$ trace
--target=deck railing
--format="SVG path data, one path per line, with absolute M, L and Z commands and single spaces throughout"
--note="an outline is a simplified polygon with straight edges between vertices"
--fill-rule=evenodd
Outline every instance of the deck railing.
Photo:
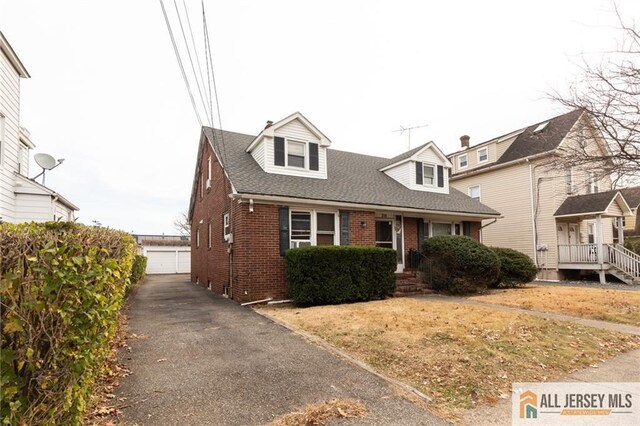
M 605 245 L 606 261 L 633 278 L 640 278 L 640 256 L 620 245 Z
M 597 251 L 597 244 L 575 244 L 573 245 L 558 245 L 558 251 L 559 263 L 584 263 L 593 264 L 598 262 Z

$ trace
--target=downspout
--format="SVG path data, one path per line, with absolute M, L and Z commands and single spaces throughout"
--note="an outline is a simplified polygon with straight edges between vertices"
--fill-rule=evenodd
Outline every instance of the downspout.
M 538 268 L 537 247 L 537 233 L 536 226 L 535 211 L 533 175 L 533 166 L 527 157 L 526 161 L 529 165 L 529 170 L 530 192 L 531 215 L 532 221 L 532 232 L 534 263 Z

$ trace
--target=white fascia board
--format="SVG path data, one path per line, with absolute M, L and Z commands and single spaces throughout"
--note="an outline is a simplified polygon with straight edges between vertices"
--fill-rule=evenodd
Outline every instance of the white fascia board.
M 331 141 L 314 125 L 299 112 L 295 112 L 265 129 L 257 135 L 246 150 L 249 154 L 260 142 L 265 137 L 274 137 L 277 129 L 292 121 L 297 119 L 312 133 L 320 140 L 320 147 L 328 147 L 331 145 Z
M 608 211 L 614 201 L 618 201 L 618 204 L 621 208 L 623 215 L 628 215 L 632 213 L 630 206 L 628 204 L 620 192 L 618 191 L 612 199 L 605 210 L 606 211 Z
M 405 213 L 416 213 L 424 215 L 428 214 L 439 215 L 459 216 L 469 218 L 475 218 L 479 220 L 497 218 L 503 217 L 498 214 L 492 214 L 470 213 L 447 211 L 429 210 L 413 208 L 382 205 L 351 203 L 347 202 L 331 201 L 291 197 L 243 193 L 241 194 L 230 194 L 229 197 L 240 200 L 247 200 L 262 201 L 266 203 L 302 203 L 311 205 L 330 206 L 355 209 L 360 210 L 384 210 Z

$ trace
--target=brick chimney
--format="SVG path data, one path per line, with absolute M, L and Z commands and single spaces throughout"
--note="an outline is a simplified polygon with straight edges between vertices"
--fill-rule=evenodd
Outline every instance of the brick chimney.
M 273 121 L 269 120 L 266 123 L 265 129 L 266 129 L 272 126 L 273 125 Z
M 470 144 L 470 136 L 466 135 L 460 136 L 461 146 L 463 149 L 468 149 Z

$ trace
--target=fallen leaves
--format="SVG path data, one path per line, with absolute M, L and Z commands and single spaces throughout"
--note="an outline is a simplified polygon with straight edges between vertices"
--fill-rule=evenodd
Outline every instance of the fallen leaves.
M 363 403 L 359 401 L 351 399 L 333 399 L 316 404 L 310 404 L 306 406 L 300 411 L 286 414 L 270 422 L 267 426 L 296 426 L 319 425 L 326 425 L 329 420 L 333 418 L 351 418 L 364 417 L 367 415 L 367 411 Z

